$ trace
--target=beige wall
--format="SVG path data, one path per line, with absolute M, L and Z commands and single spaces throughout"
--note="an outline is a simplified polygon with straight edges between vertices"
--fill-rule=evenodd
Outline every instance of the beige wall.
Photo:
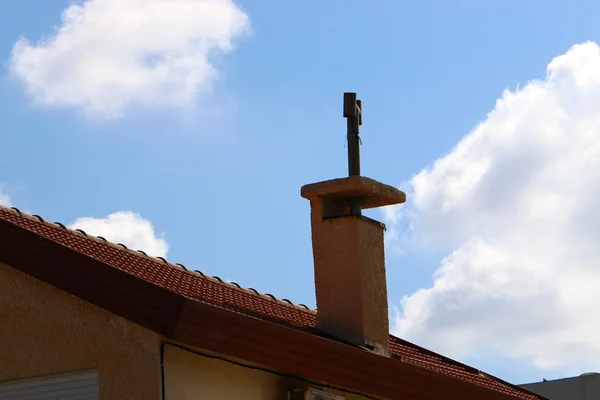
M 189 351 L 168 345 L 164 349 L 165 379 L 165 388 L 166 400 L 231 399 L 258 400 L 286 400 L 288 390 L 304 386 L 302 381 L 272 373 L 237 365 L 224 361 L 199 355 Z M 364 397 L 329 389 L 324 389 L 328 392 L 343 396 L 348 400 L 362 400 Z
M 160 339 L 156 334 L 28 276 L 0 263 L 0 382 L 98 368 L 99 374 L 100 396 L 101 400 L 160 399 L 160 365 L 159 361 Z
M 160 337 L 154 333 L 0 263 L 0 382 L 93 369 L 99 369 L 100 400 L 147 400 L 160 399 Z M 286 400 L 288 390 L 303 386 L 302 381 L 209 358 L 167 344 L 164 355 L 166 400 L 231 399 L 258 400 Z M 328 389 L 324 390 L 343 396 L 348 400 L 359 400 L 363 397 Z

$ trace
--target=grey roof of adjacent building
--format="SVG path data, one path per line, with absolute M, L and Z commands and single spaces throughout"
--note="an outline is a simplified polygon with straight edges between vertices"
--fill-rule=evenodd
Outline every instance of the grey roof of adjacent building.
M 522 388 L 552 400 L 596 400 L 600 399 L 600 373 L 592 372 L 594 373 L 586 373 L 579 376 L 565 378 L 553 380 L 545 380 L 540 382 L 518 385 Z

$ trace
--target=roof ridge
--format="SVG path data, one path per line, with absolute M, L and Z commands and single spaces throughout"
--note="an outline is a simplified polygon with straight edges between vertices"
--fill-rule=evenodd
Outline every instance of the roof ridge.
M 175 268 L 188 274 L 212 281 L 223 286 L 269 300 L 285 306 L 294 308 L 304 312 L 315 314 L 316 310 L 310 308 L 303 304 L 298 304 L 286 299 L 281 299 L 269 293 L 262 293 L 253 288 L 246 288 L 235 282 L 225 280 L 217 276 L 206 275 L 202 271 L 189 269 L 182 264 L 169 262 L 166 258 L 150 256 L 142 250 L 134 250 L 121 243 L 112 242 L 101 236 L 96 236 L 88 233 L 81 229 L 72 229 L 59 222 L 51 222 L 38 215 L 25 213 L 16 207 L 7 207 L 0 204 L 0 209 L 43 224 L 64 230 L 74 235 L 80 236 L 117 248 L 122 251 L 126 251 L 133 255 L 151 260 L 159 264 L 165 265 L 171 268 Z

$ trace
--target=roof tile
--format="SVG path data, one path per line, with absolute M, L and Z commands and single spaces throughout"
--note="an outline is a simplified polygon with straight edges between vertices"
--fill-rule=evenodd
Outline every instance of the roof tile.
M 256 290 L 243 288 L 238 284 L 225 282 L 217 277 L 208 277 L 198 271 L 192 271 L 180 264 L 169 263 L 163 258 L 151 257 L 140 251 L 134 251 L 121 244 L 114 244 L 103 238 L 91 236 L 80 230 L 72 230 L 59 223 L 51 223 L 44 221 L 41 217 L 28 215 L 15 208 L 10 209 L 0 206 L 0 219 L 16 225 L 127 273 L 187 298 L 192 299 L 235 312 L 241 313 L 278 323 L 298 327 L 315 329 L 316 323 L 316 312 L 304 305 L 297 305 L 286 299 L 280 300 L 269 294 L 260 294 Z M 441 356 L 391 335 L 390 346 L 393 353 L 401 362 L 413 365 L 522 399 L 532 400 L 541 398 L 522 389 L 472 368 Z

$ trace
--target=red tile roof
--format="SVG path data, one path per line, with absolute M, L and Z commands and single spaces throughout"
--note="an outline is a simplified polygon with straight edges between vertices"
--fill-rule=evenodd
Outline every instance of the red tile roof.
M 14 208 L 10 209 L 0 206 L 0 219 L 39 235 L 56 243 L 76 251 L 150 283 L 168 290 L 181 296 L 235 312 L 301 329 L 310 329 L 314 334 L 318 334 L 314 328 L 316 324 L 316 312 L 303 305 L 297 305 L 287 300 L 280 300 L 269 294 L 260 294 L 256 290 L 243 288 L 234 283 L 227 283 L 217 277 L 209 277 L 198 271 L 192 271 L 179 264 L 172 264 L 161 258 L 151 257 L 140 251 L 133 251 L 120 244 L 114 244 L 102 238 L 91 236 L 80 230 L 71 230 L 59 223 L 46 222 L 41 217 L 27 215 Z M 543 398 L 467 366 L 390 335 L 390 343 L 392 352 L 402 363 L 409 364 L 522 399 L 543 399 Z

